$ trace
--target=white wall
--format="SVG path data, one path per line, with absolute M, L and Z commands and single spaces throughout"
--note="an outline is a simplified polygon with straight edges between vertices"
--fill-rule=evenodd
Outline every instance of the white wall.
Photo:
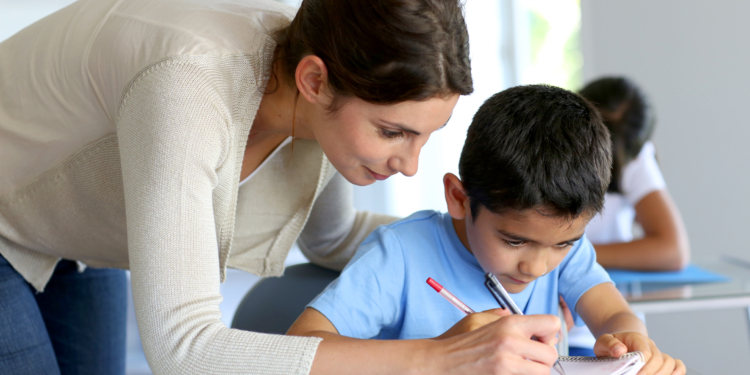
M 419 171 L 414 177 L 394 176 L 383 182 L 378 182 L 366 187 L 355 187 L 355 206 L 359 209 L 389 214 L 403 217 L 419 210 L 430 209 L 446 211 L 442 182 L 442 178 L 446 172 L 458 173 L 458 161 L 468 127 L 478 107 L 489 97 L 509 85 L 506 81 L 510 75 L 502 63 L 502 50 L 510 40 L 505 38 L 510 31 L 501 29 L 500 19 L 503 11 L 503 5 L 507 6 L 510 0 L 472 0 L 465 2 L 465 17 L 470 40 L 470 55 L 472 62 L 472 74 L 475 92 L 468 96 L 461 97 L 447 125 L 442 129 L 434 133 L 420 154 Z
M 584 76 L 586 80 L 604 74 L 624 74 L 633 78 L 649 93 L 657 110 L 658 122 L 654 138 L 658 148 L 658 157 L 670 191 L 683 214 L 690 238 L 693 253 L 698 256 L 726 253 L 750 258 L 750 246 L 746 234 L 750 221 L 750 168 L 747 164 L 750 159 L 750 119 L 746 110 L 750 104 L 750 49 L 748 45 L 750 2 L 731 0 L 702 1 L 688 0 L 678 2 L 663 0 L 583 0 L 582 32 L 584 51 Z
M 747 234 L 750 223 L 750 178 L 747 164 L 750 159 L 750 117 L 746 114 L 750 101 L 750 50 L 748 46 L 750 2 L 733 0 L 698 1 L 638 0 L 582 0 L 582 31 L 585 81 L 604 74 L 623 74 L 633 78 L 649 93 L 657 111 L 658 121 L 654 139 L 657 146 L 659 161 L 670 191 L 681 211 L 687 227 L 694 256 L 698 258 L 729 254 L 750 259 L 750 245 Z M 704 374 L 733 374 L 748 373 L 750 354 L 748 347 L 748 311 L 743 309 L 647 316 L 646 320 L 653 337 L 672 354 L 685 360 L 688 366 Z

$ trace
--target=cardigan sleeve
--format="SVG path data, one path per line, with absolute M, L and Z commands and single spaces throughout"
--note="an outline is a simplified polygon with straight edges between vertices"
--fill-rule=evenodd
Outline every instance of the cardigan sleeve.
M 327 268 L 342 270 L 351 258 L 359 245 L 374 229 L 380 225 L 389 223 L 397 219 L 396 217 L 363 211 L 356 211 L 353 205 L 353 192 L 352 185 L 336 172 L 315 202 L 309 218 L 298 240 L 298 245 L 305 256 L 312 262 Z
M 126 204 L 128 246 L 135 308 L 145 354 L 154 374 L 308 374 L 320 339 L 255 333 L 226 328 L 221 321 L 219 255 L 212 194 L 218 183 L 217 171 L 228 157 L 227 152 L 231 137 L 231 112 L 222 97 L 222 74 L 182 61 L 164 61 L 143 72 L 130 86 L 119 105 L 117 126 Z

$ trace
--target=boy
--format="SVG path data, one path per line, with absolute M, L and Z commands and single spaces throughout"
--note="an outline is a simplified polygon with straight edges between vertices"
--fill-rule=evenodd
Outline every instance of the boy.
M 402 220 L 376 229 L 362 244 L 339 278 L 312 302 L 290 330 L 289 334 L 316 335 L 315 330 L 359 338 L 408 339 L 435 337 L 444 338 L 474 329 L 500 318 L 498 311 L 466 315 L 452 306 L 425 283 L 431 276 L 477 312 L 497 308 L 497 303 L 484 286 L 484 272 L 496 275 L 524 314 L 556 314 L 560 295 L 567 303 L 578 323 L 582 319 L 598 337 L 595 354 L 618 356 L 630 351 L 641 350 L 649 361 L 640 373 L 684 373 L 683 365 L 660 353 L 648 336 L 644 324 L 634 315 L 605 272 L 596 262 L 594 249 L 583 235 L 587 223 L 601 208 L 610 177 L 611 160 L 609 135 L 595 109 L 580 96 L 556 87 L 536 85 L 511 88 L 495 95 L 484 103 L 473 119 L 459 163 L 460 178 L 448 172 L 443 181 L 449 215 L 428 211 L 418 212 Z

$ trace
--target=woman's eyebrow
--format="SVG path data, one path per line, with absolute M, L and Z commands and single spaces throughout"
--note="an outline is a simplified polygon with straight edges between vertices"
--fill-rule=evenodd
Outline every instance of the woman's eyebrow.
M 391 122 L 386 120 L 380 119 L 380 121 L 391 126 L 392 126 L 396 127 L 405 132 L 411 133 L 417 135 L 417 136 L 421 135 L 421 133 L 417 131 L 412 129 L 404 124 Z M 439 130 L 445 127 L 448 123 L 449 122 L 452 115 L 449 117 L 448 121 L 439 128 L 436 130 Z
M 414 130 L 403 124 L 391 122 L 386 120 L 380 119 L 380 121 L 391 126 L 392 126 L 396 127 L 405 132 L 411 133 L 417 135 L 421 135 L 421 133 Z

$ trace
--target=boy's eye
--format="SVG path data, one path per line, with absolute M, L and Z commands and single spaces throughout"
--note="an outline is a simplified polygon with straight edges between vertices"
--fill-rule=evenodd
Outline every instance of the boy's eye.
M 571 242 L 567 242 L 569 243 L 558 244 L 557 247 L 561 249 L 564 249 L 569 247 L 573 245 L 575 243 Z
M 524 242 L 526 241 L 521 241 L 503 240 L 510 246 L 515 247 L 519 247 L 526 243 Z
M 400 131 L 392 131 L 385 129 L 381 128 L 380 131 L 382 136 L 389 139 L 400 137 L 404 134 Z

